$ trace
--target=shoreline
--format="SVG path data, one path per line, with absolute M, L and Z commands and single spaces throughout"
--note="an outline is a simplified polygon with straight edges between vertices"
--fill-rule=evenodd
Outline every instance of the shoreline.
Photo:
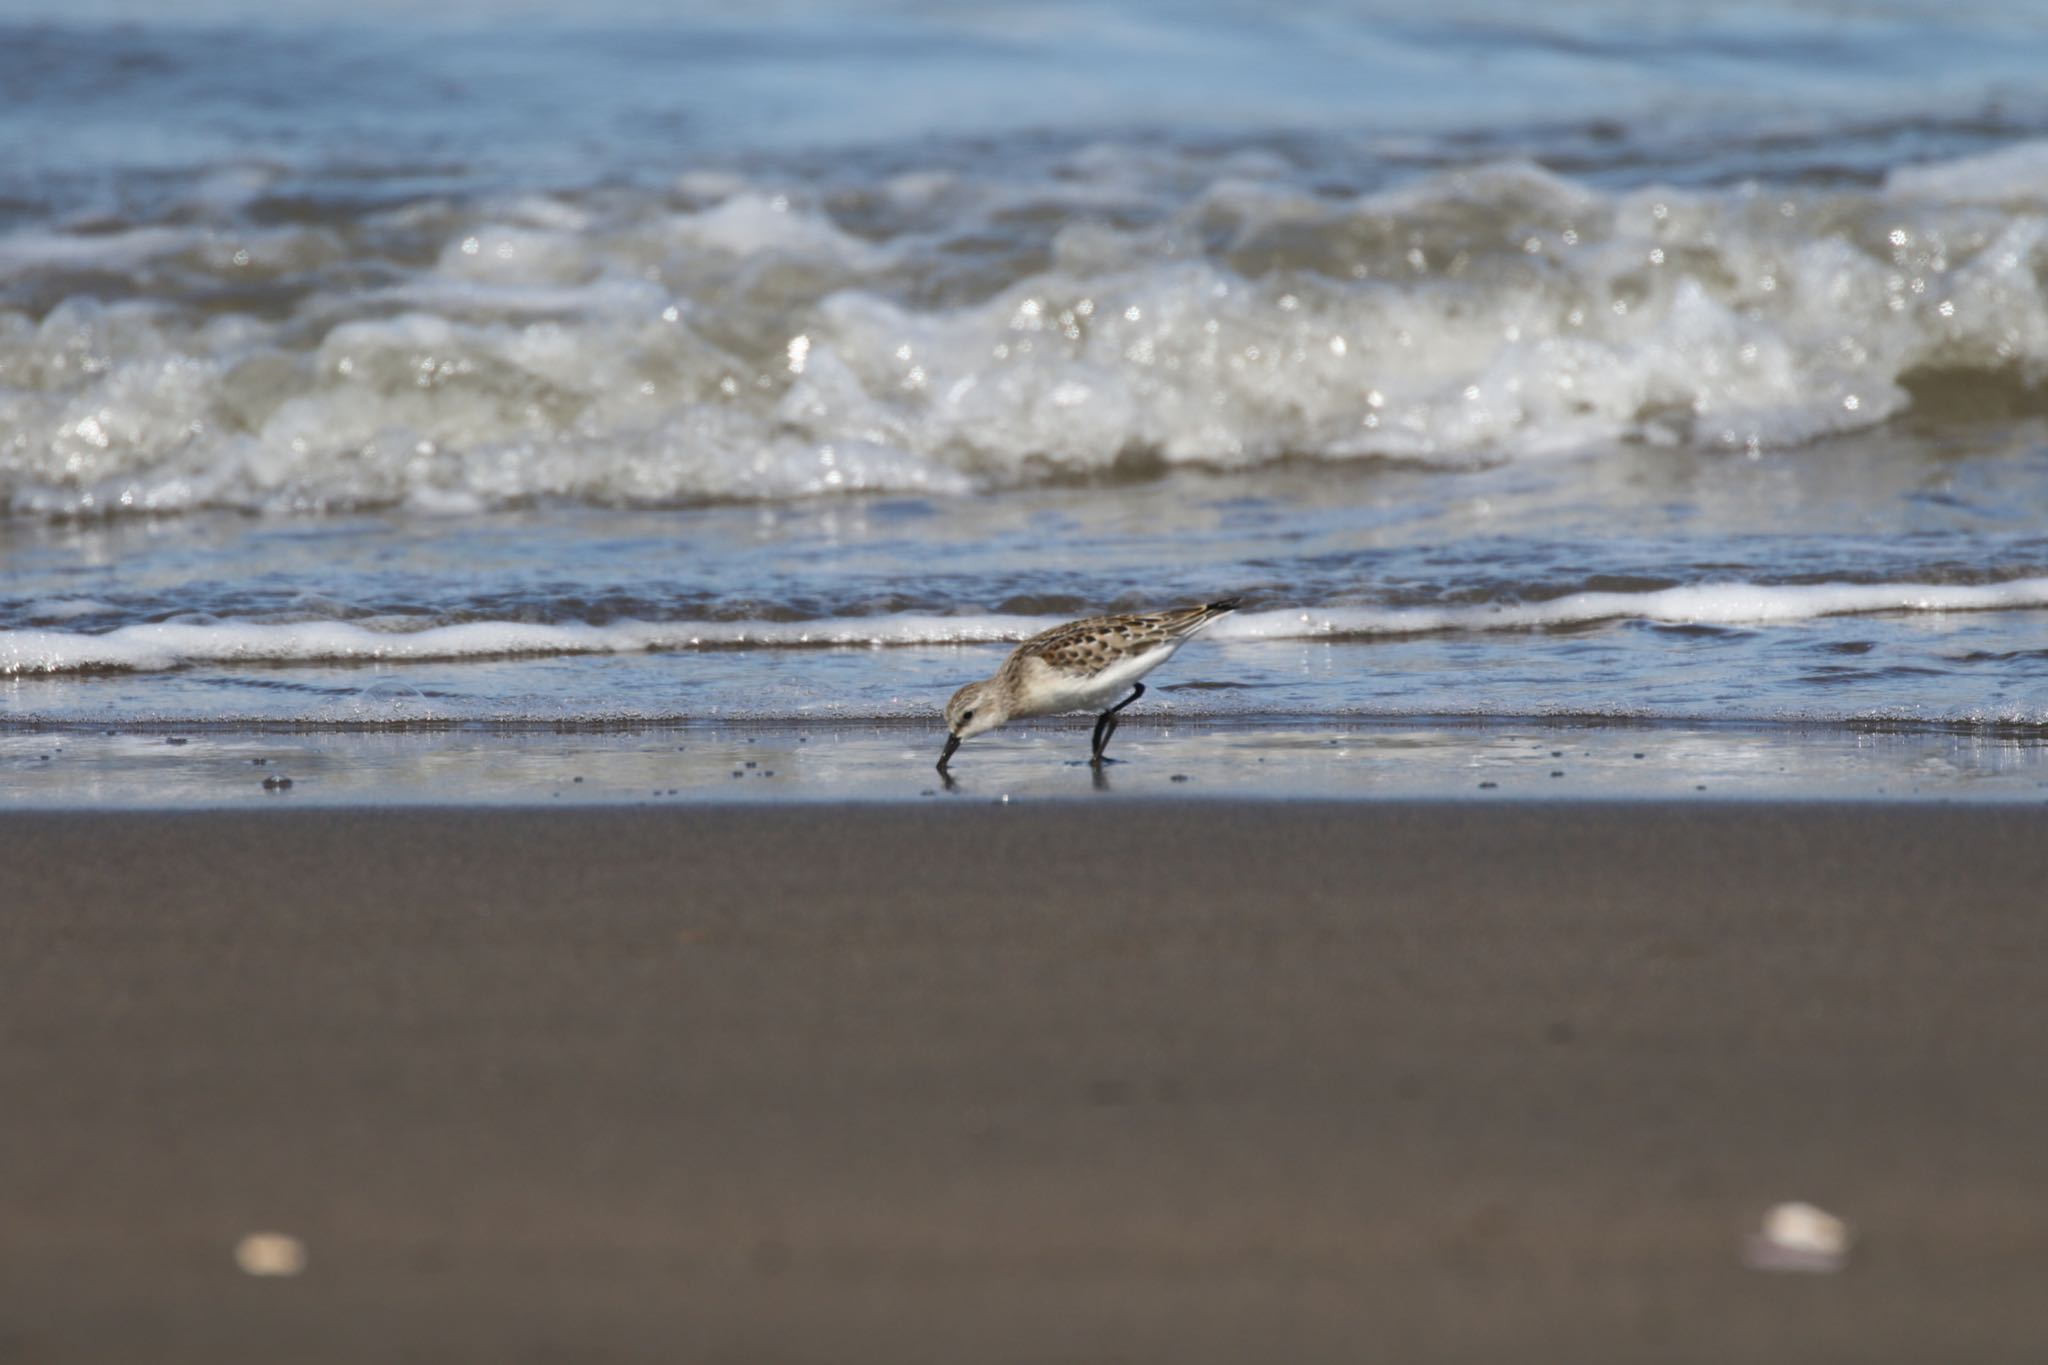
M 330 729 L 188 725 L 79 730 L 0 728 L 0 809 L 257 809 L 282 803 L 334 808 L 861 804 L 991 800 L 1402 801 L 1800 800 L 1877 802 L 1947 800 L 2019 805 L 2048 803 L 2048 734 L 1931 727 L 1719 723 L 1302 719 L 1181 721 L 1145 716 L 1121 725 L 1111 763 L 1098 773 L 1085 763 L 1089 718 L 1023 723 L 974 740 L 953 761 L 951 788 L 933 771 L 943 733 L 936 721 L 497 727 Z M 290 777 L 288 790 L 263 784 Z
M 1962 804 L 1133 801 L 1049 804 L 0 814 L 1 959 L 19 969 L 0 1003 L 0 1276 L 5 1354 L 39 1360 L 572 1356 L 579 1359 L 1356 1359 L 1362 1344 L 1392 1358 L 1633 1360 L 2022 1358 L 2045 1334 L 2044 1159 L 2048 808 Z M 1860 1240 L 1840 1275 L 1777 1277 L 1742 1268 L 1738 1244 L 1767 1206 L 1807 1198 L 1851 1220 Z M 309 1265 L 291 1281 L 251 1280 L 231 1259 L 238 1237 L 267 1229 L 304 1239 Z

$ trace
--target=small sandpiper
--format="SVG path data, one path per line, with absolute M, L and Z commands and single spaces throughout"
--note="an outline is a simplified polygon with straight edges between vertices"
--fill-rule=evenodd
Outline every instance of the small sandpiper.
M 1151 613 L 1101 616 L 1057 626 L 1023 641 L 991 678 L 965 685 L 951 698 L 944 712 L 949 735 L 937 765 L 942 774 L 961 742 L 1014 719 L 1095 710 L 1129 689 L 1129 695 L 1100 713 L 1095 725 L 1090 762 L 1099 767 L 1121 711 L 1144 694 L 1146 688 L 1138 680 L 1171 657 L 1186 641 L 1218 617 L 1235 609 L 1242 598 L 1233 597 L 1207 604 Z

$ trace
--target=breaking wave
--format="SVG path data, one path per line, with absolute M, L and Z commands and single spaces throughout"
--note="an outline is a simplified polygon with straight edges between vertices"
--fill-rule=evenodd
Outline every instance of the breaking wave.
M 223 508 L 308 512 L 380 506 L 467 511 L 557 500 L 626 507 L 881 490 L 953 493 L 1071 478 L 1143 477 L 1161 468 L 1384 458 L 1455 466 L 1590 452 L 1622 442 L 1753 453 L 1868 429 L 1949 391 L 2036 409 L 2048 404 L 2048 143 L 2027 143 L 1978 158 L 1898 169 L 1874 188 L 1599 189 L 1521 161 L 1483 165 L 1360 194 L 1333 195 L 1281 154 L 1093 147 L 999 180 L 956 169 L 882 174 L 836 189 L 721 173 L 689 175 L 660 191 L 615 189 L 288 214 L 271 202 L 261 170 L 169 221 L 0 236 L 0 509 L 44 518 Z

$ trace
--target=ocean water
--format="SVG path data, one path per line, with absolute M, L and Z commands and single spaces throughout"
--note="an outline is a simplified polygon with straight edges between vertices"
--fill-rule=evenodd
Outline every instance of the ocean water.
M 1916 763 L 2036 793 L 2048 730 L 2048 91 L 2048 12 L 2030 3 L 1798 0 L 1683 8 L 1634 0 L 1430 4 L 1061 3 L 668 5 L 342 4 L 15 0 L 0 19 L 0 653 L 0 758 L 26 783 L 50 734 L 206 732 L 435 734 L 817 728 L 886 767 L 936 734 L 936 708 L 1021 636 L 1065 617 L 1242 593 L 1246 605 L 1169 665 L 1130 721 L 1208 736 L 1200 785 L 1302 742 L 1435 757 L 1446 782 L 1532 725 L 1596 726 L 1627 754 L 1742 727 L 1777 735 L 1796 772 L 1854 771 L 1901 791 Z M 1751 756 L 1709 763 L 1715 791 L 1773 766 Z M 989 750 L 1069 742 L 1051 726 Z

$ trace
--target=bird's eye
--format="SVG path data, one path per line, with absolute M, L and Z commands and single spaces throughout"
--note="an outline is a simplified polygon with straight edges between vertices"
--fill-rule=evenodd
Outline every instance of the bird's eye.
M 975 713 L 972 709 L 962 712 L 961 719 L 962 724 L 971 723 L 974 717 Z

